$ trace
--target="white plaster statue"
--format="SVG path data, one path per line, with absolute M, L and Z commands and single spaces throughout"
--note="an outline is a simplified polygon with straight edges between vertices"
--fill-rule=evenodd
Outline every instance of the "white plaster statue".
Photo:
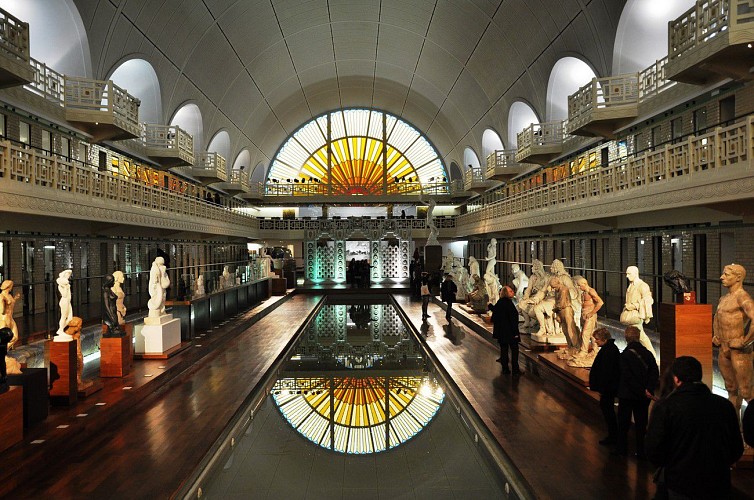
M 272 273 L 273 264 L 273 260 L 271 256 L 265 253 L 261 260 L 261 274 L 262 278 L 269 278 Z
M 437 237 L 439 233 L 438 229 L 434 222 L 433 213 L 436 205 L 436 201 L 432 198 L 430 198 L 428 203 L 428 207 L 426 220 L 427 226 L 430 231 L 428 239 L 425 246 L 439 245 Z
M 14 312 L 15 302 L 21 297 L 21 293 L 11 294 L 14 284 L 12 280 L 4 280 L 0 286 L 0 328 L 6 327 L 11 329 L 13 333 L 13 337 L 7 346 L 8 351 L 12 350 L 19 337 L 17 325 L 13 317 Z
M 532 273 L 529 279 L 527 287 L 521 300 L 518 305 L 518 308 L 524 321 L 523 327 L 528 328 L 534 325 L 533 317 L 535 317 L 534 308 L 536 304 L 535 298 L 540 290 L 547 286 L 547 276 L 545 272 L 543 263 L 539 259 L 534 259 L 532 263 Z
M 59 273 L 57 280 L 58 290 L 60 295 L 59 306 L 61 316 L 59 322 L 59 327 L 53 340 L 59 342 L 64 342 L 71 341 L 74 339 L 64 331 L 66 327 L 73 317 L 71 298 L 71 294 L 70 279 L 72 275 L 72 270 L 68 269 Z
M 165 314 L 165 291 L 170 285 L 170 280 L 167 274 L 163 257 L 156 257 L 152 264 L 150 271 L 149 284 L 149 289 L 150 298 L 147 305 L 149 310 L 148 317 L 158 317 Z
M 233 279 L 230 274 L 228 266 L 224 266 L 222 274 L 220 280 L 220 288 L 223 289 L 231 288 L 233 285 Z
M 719 346 L 718 361 L 720 371 L 723 376 L 729 399 L 739 412 L 743 399 L 751 404 L 754 397 L 754 355 L 751 344 L 754 339 L 754 300 L 742 287 L 747 272 L 743 266 L 736 264 L 725 265 L 721 279 L 722 285 L 728 289 L 728 293 L 720 297 L 713 323 L 713 344 Z M 750 321 L 748 331 L 745 327 L 746 321 Z
M 195 292 L 194 297 L 203 297 L 205 294 L 205 290 L 204 279 L 203 275 L 200 274 L 196 279 L 195 284 Z
M 597 313 L 601 308 L 604 302 L 594 289 L 590 287 L 588 281 L 583 276 L 575 276 L 574 281 L 581 292 L 581 301 L 582 305 L 581 316 L 581 347 L 574 357 L 568 360 L 567 365 L 577 367 L 591 367 L 597 354 L 597 349 L 592 347 L 592 335 L 596 327 L 597 321 Z
M 550 269 L 550 276 L 546 279 L 547 284 L 539 290 L 534 298 L 534 304 L 533 311 L 537 319 L 539 325 L 539 329 L 535 335 L 541 338 L 547 337 L 559 337 L 563 335 L 560 323 L 556 321 L 552 311 L 556 303 L 556 289 L 550 285 L 550 279 L 555 276 L 566 290 L 567 290 L 574 316 L 574 320 L 577 325 L 580 320 L 581 306 L 580 295 L 570 276 L 565 270 L 563 263 L 556 258 L 551 264 Z
M 629 266 L 626 270 L 626 277 L 629 281 L 629 285 L 626 292 L 626 302 L 620 316 L 620 321 L 623 325 L 630 326 L 636 326 L 640 331 L 640 343 L 646 347 L 653 355 L 657 361 L 656 353 L 649 338 L 644 331 L 643 324 L 649 323 L 653 315 L 652 311 L 653 299 L 649 285 L 639 278 L 639 269 L 635 266 Z
M 523 299 L 525 291 L 528 287 L 529 279 L 526 275 L 520 268 L 519 264 L 512 264 L 511 268 L 512 270 L 513 278 L 512 283 L 515 289 L 514 303 L 517 304 Z
M 452 250 L 450 248 L 447 253 L 443 258 L 442 267 L 444 273 L 453 274 L 453 269 L 454 261 L 456 258 Z
M 477 276 L 481 276 L 480 268 L 479 263 L 475 257 L 471 256 L 470 258 L 469 256 L 469 275 L 472 277 L 476 275 Z
M 554 294 L 554 304 L 552 310 L 553 316 L 566 340 L 568 347 L 565 351 L 566 356 L 560 359 L 565 359 L 576 354 L 581 347 L 581 334 L 575 320 L 575 315 L 571 295 L 571 291 L 566 283 L 565 277 L 553 275 L 550 279 L 549 285 Z
M 459 265 L 455 272 L 453 275 L 453 280 L 457 285 L 456 302 L 463 303 L 467 301 L 467 295 L 471 290 L 469 289 L 470 285 L 471 278 L 467 271 L 465 267 Z
M 498 277 L 495 272 L 497 248 L 497 239 L 493 237 L 487 247 L 487 255 L 486 259 L 487 263 L 485 274 L 483 278 L 487 287 L 488 297 L 491 304 L 496 304 L 499 299 L 499 292 L 501 285 Z
M 497 242 L 496 238 L 492 238 L 490 242 L 487 247 L 487 254 L 486 258 L 487 266 L 484 274 L 495 274 L 495 270 L 497 249 Z
M 125 280 L 125 277 L 122 271 L 113 271 L 114 284 L 111 289 L 116 296 L 116 306 L 118 317 L 118 321 L 119 325 L 125 325 L 126 321 L 125 320 L 127 309 L 124 304 L 125 293 L 121 287 Z

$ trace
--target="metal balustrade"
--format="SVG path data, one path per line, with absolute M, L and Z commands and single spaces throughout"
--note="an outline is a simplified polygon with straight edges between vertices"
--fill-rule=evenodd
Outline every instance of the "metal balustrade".
M 131 207 L 151 210 L 159 214 L 167 213 L 177 215 L 201 218 L 224 223 L 246 226 L 253 229 L 259 225 L 254 217 L 211 204 L 193 196 L 172 191 L 157 186 L 151 185 L 111 172 L 102 172 L 88 165 L 63 159 L 56 155 L 51 155 L 11 144 L 8 140 L 0 142 L 0 186 L 8 182 L 16 182 L 23 183 L 38 189 L 79 195 L 81 201 L 90 198 L 106 200 Z
M 725 128 L 719 127 L 702 135 L 688 137 L 685 141 L 660 148 L 632 157 L 621 159 L 604 168 L 589 170 L 558 181 L 548 183 L 524 192 L 515 194 L 458 217 L 457 226 L 473 233 L 475 225 L 509 216 L 518 215 L 534 210 L 564 206 L 577 201 L 592 199 L 640 188 L 649 185 L 667 185 L 670 190 L 679 177 L 686 178 L 700 172 L 748 161 L 754 156 L 754 115 Z
M 6 54 L 23 62 L 28 63 L 30 59 L 29 38 L 29 24 L 0 9 L 0 49 Z

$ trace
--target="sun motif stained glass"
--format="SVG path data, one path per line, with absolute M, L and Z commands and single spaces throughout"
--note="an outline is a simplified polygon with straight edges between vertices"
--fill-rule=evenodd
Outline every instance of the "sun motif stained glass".
M 332 112 L 313 120 L 300 128 L 281 147 L 272 162 L 266 182 L 269 191 L 280 185 L 298 185 L 302 188 L 291 192 L 304 194 L 309 192 L 304 186 L 312 187 L 329 186 L 319 192 L 337 195 L 372 195 L 413 192 L 420 191 L 424 185 L 447 183 L 449 176 L 436 150 L 428 140 L 412 126 L 396 117 L 380 111 L 364 109 L 351 109 Z

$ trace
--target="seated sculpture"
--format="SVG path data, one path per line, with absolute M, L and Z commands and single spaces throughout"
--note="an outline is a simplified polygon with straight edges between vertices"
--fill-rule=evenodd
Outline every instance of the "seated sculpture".
M 489 298 L 487 292 L 487 288 L 482 278 L 478 274 L 471 277 L 474 284 L 473 289 L 468 295 L 468 305 L 474 313 L 485 314 L 488 310 Z
M 519 310 L 524 321 L 523 327 L 526 328 L 534 326 L 534 321 L 531 317 L 535 317 L 534 308 L 537 302 L 535 300 L 540 290 L 545 288 L 547 284 L 547 276 L 544 270 L 543 263 L 537 259 L 534 259 L 532 265 L 532 273 L 529 279 L 527 288 L 518 304 Z
M 525 291 L 528 287 L 529 279 L 526 275 L 520 268 L 519 264 L 512 264 L 511 268 L 512 270 L 513 278 L 512 283 L 515 290 L 514 303 L 517 304 L 523 299 Z
M 535 304 L 533 310 L 536 316 L 539 327 L 537 335 L 557 336 L 563 333 L 560 327 L 560 324 L 555 321 L 553 314 L 553 308 L 556 302 L 556 290 L 550 284 L 549 278 L 546 286 L 538 292 L 534 299 Z M 569 274 L 565 271 L 565 267 L 560 260 L 556 259 L 551 263 L 550 270 L 550 278 L 554 277 L 558 278 L 559 282 L 567 290 L 569 299 L 574 313 L 574 319 L 577 324 L 580 319 L 581 306 L 579 298 L 579 294 Z

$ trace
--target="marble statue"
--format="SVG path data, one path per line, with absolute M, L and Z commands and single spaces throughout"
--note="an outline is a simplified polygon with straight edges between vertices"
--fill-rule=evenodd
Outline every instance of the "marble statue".
M 481 276 L 480 267 L 478 262 L 476 258 L 472 256 L 470 257 L 469 258 L 469 275 L 473 277 L 474 276 Z
M 489 243 L 487 247 L 487 254 L 486 258 L 487 266 L 485 271 L 485 275 L 490 273 L 495 274 L 495 270 L 497 249 L 497 242 L 496 238 L 492 238 Z
M 524 321 L 523 327 L 527 328 L 532 327 L 534 322 L 532 318 L 535 317 L 534 308 L 537 302 L 535 300 L 539 291 L 547 286 L 547 276 L 545 272 L 543 263 L 539 259 L 534 259 L 532 263 L 532 273 L 529 278 L 528 285 L 521 300 L 518 305 L 519 310 Z
M 626 292 L 625 304 L 620 316 L 620 323 L 627 326 L 636 326 L 640 331 L 640 343 L 650 351 L 657 360 L 657 356 L 649 338 L 644 331 L 643 324 L 649 323 L 653 315 L 652 311 L 653 299 L 649 285 L 639 278 L 639 269 L 635 266 L 629 266 L 626 270 L 626 277 L 629 281 L 629 285 Z
M 116 306 L 118 318 L 118 324 L 122 326 L 126 324 L 125 318 L 127 313 L 127 309 L 124 304 L 125 293 L 121 287 L 125 280 L 124 272 L 120 271 L 113 272 L 114 284 L 111 289 L 116 296 Z
M 266 255 L 262 256 L 261 263 L 262 271 L 261 275 L 263 278 L 267 278 L 271 277 L 272 273 L 273 265 L 273 258 L 268 254 L 264 254 Z
M 564 279 L 558 276 L 552 276 L 549 282 L 549 287 L 553 290 L 554 298 L 554 302 L 552 308 L 553 315 L 566 339 L 569 354 L 575 354 L 581 347 L 581 334 L 576 324 L 571 291 Z
M 515 290 L 514 303 L 517 304 L 523 299 L 525 291 L 528 287 L 529 279 L 526 275 L 520 268 L 519 264 L 512 264 L 511 268 L 513 276 L 512 284 Z
M 459 265 L 453 276 L 453 280 L 457 285 L 456 302 L 463 303 L 467 301 L 468 292 L 470 292 L 471 278 L 466 268 Z
M 13 333 L 13 337 L 7 346 L 8 350 L 12 350 L 14 346 L 17 342 L 19 337 L 18 328 L 13 316 L 14 312 L 15 302 L 21 297 L 21 293 L 11 294 L 14 284 L 12 280 L 5 280 L 0 285 L 0 328 L 8 327 Z
M 78 390 L 82 391 L 93 385 L 93 382 L 89 380 L 85 381 L 82 379 L 84 364 L 83 359 L 83 355 L 81 347 L 81 330 L 83 322 L 81 318 L 74 316 L 65 328 L 65 332 L 72 337 L 72 339 L 76 341 L 77 345 L 77 380 Z
M 149 284 L 149 289 L 150 298 L 147 305 L 149 310 L 148 317 L 157 318 L 165 313 L 165 302 L 166 294 L 165 290 L 170 286 L 170 280 L 167 274 L 163 257 L 156 257 L 152 264 L 150 271 Z
M 200 274 L 197 278 L 195 284 L 195 292 L 194 297 L 203 297 L 205 294 L 204 277 Z
M 719 346 L 718 363 L 729 398 L 738 412 L 744 399 L 751 405 L 754 398 L 754 352 L 752 348 L 754 337 L 754 300 L 743 288 L 743 282 L 746 276 L 746 269 L 737 263 L 725 266 L 720 279 L 724 287 L 728 289 L 728 293 L 720 297 L 717 309 L 713 321 L 713 344 Z
M 426 219 L 426 224 L 430 231 L 428 239 L 425 246 L 440 245 L 437 238 L 439 231 L 434 221 L 433 212 L 436 206 L 436 202 L 433 198 L 429 198 L 428 207 Z M 420 196 L 420 201 L 424 201 L 421 198 Z
M 493 237 L 487 247 L 487 253 L 486 260 L 487 264 L 484 277 L 484 280 L 487 287 L 488 297 L 489 303 L 496 304 L 499 299 L 499 292 L 501 285 L 498 277 L 495 272 L 495 268 L 497 261 L 496 257 L 497 253 L 497 239 Z
M 447 253 L 443 258 L 442 263 L 442 269 L 444 273 L 453 274 L 454 260 L 457 259 L 450 248 Z
M 0 355 L 2 355 L 3 361 L 0 365 L 0 394 L 7 392 L 9 389 L 7 382 L 7 370 L 6 361 L 7 347 L 13 338 L 13 333 L 11 329 L 7 327 L 0 328 Z
M 592 335 L 596 327 L 597 321 L 597 312 L 603 307 L 604 302 L 594 289 L 590 287 L 588 281 L 583 276 L 577 276 L 573 278 L 576 285 L 581 292 L 581 346 L 579 350 L 572 358 L 568 360 L 567 365 L 575 367 L 591 367 L 597 354 L 597 349 L 592 348 Z
M 559 259 L 555 259 L 551 264 L 550 269 L 550 274 L 544 287 L 539 289 L 534 299 L 534 304 L 533 311 L 537 319 L 539 326 L 539 330 L 534 335 L 542 338 L 549 336 L 560 337 L 563 333 L 559 324 L 555 319 L 553 313 L 553 308 L 556 303 L 556 291 L 550 284 L 550 279 L 554 277 L 558 278 L 561 285 L 565 287 L 574 313 L 574 320 L 577 325 L 580 320 L 581 306 L 580 295 L 573 282 L 569 274 L 565 271 L 565 267 Z
M 478 275 L 472 275 L 471 278 L 474 284 L 473 289 L 468 295 L 468 305 L 474 313 L 486 314 L 488 311 L 489 298 L 487 294 L 487 287 L 482 278 Z
M 233 278 L 230 273 L 228 266 L 224 266 L 222 274 L 220 280 L 220 289 L 227 289 L 233 287 Z
M 117 296 L 112 289 L 115 284 L 115 279 L 113 275 L 108 274 L 104 278 L 102 289 L 102 322 L 106 327 L 106 331 L 102 336 L 106 338 L 119 337 L 125 336 L 125 332 L 121 329 L 118 319 L 117 300 Z
M 61 316 L 59 322 L 59 327 L 53 340 L 60 342 L 65 342 L 73 340 L 64 330 L 73 316 L 71 301 L 71 294 L 70 279 L 72 275 L 72 270 L 68 269 L 61 272 L 56 280 L 60 296 L 59 305 Z

